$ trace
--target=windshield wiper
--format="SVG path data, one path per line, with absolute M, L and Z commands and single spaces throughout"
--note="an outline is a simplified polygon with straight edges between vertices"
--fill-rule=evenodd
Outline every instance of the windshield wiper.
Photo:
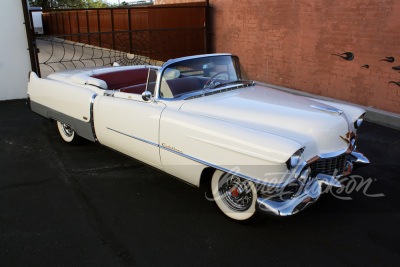
M 220 83 L 215 85 L 215 86 L 211 88 L 209 89 L 214 89 L 219 87 L 228 85 L 238 83 L 253 83 L 253 81 L 251 80 L 236 80 L 234 81 L 233 81 L 225 83 Z
M 252 86 L 255 85 L 254 81 L 252 80 L 238 80 L 229 82 L 225 83 L 222 83 L 218 84 L 213 87 L 209 87 L 205 88 L 205 86 L 202 90 L 202 94 L 197 95 L 189 96 L 183 99 L 191 99 L 216 93 L 217 92 L 222 92 L 226 90 L 230 90 L 240 88 L 238 87 L 231 87 L 224 89 L 219 90 L 215 90 L 216 88 L 229 85 L 232 84 L 238 83 L 242 83 L 244 87 Z

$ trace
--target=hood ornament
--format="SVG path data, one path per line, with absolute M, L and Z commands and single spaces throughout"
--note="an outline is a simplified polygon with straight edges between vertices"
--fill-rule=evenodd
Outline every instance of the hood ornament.
M 310 105 L 310 108 L 318 109 L 319 110 L 330 113 L 338 115 L 341 115 L 343 112 L 344 111 L 339 109 L 327 107 L 315 105 Z
M 346 137 L 340 136 L 339 137 L 343 140 L 348 144 L 351 142 L 351 136 L 350 132 L 347 132 L 345 136 Z

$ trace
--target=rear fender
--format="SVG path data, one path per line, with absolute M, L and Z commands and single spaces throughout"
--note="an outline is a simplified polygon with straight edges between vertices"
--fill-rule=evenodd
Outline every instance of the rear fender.
M 28 84 L 28 93 L 30 100 L 30 106 L 33 111 L 45 117 L 57 120 L 68 124 L 75 130 L 77 134 L 94 142 L 95 138 L 92 126 L 93 125 L 92 120 L 93 120 L 92 111 L 93 101 L 97 94 L 93 90 L 58 81 L 38 78 L 35 73 L 31 72 L 30 75 L 30 80 Z

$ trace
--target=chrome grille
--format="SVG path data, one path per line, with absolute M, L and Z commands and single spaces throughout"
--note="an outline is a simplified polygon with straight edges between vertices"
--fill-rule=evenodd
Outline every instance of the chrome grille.
M 347 160 L 347 154 L 343 154 L 336 157 L 326 158 L 321 158 L 315 162 L 310 165 L 312 172 L 312 176 L 314 177 L 318 174 L 320 173 L 328 175 L 341 175 L 343 172 L 345 168 Z

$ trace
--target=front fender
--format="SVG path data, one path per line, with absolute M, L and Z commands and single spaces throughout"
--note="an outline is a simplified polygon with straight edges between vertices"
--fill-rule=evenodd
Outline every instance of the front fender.
M 287 173 L 286 160 L 303 146 L 296 141 L 276 135 L 236 125 L 225 121 L 184 112 L 179 110 L 171 109 L 166 109 L 162 115 L 160 125 L 160 140 L 161 148 L 166 148 L 161 150 L 161 158 L 163 165 L 166 169 L 179 169 L 189 159 L 223 170 L 234 170 L 233 172 L 252 179 L 267 182 L 272 181 L 277 184 L 277 177 L 282 182 L 282 174 Z M 179 159 L 174 155 L 174 162 L 170 161 L 170 153 L 177 154 L 186 158 L 181 163 L 176 161 Z M 179 177 L 195 184 L 197 183 L 192 181 L 193 177 Z

